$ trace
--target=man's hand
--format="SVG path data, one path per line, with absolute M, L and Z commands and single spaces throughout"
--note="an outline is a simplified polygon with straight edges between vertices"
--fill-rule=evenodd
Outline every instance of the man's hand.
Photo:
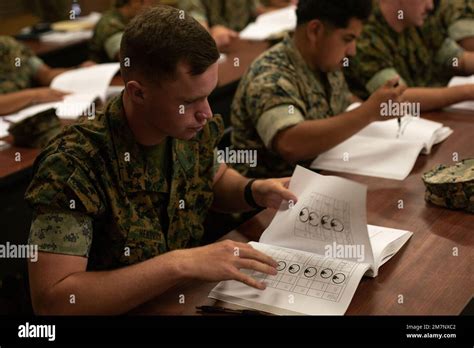
M 258 281 L 241 271 L 241 269 L 245 269 L 252 270 L 270 275 L 277 275 L 277 263 L 272 258 L 253 248 L 248 244 L 235 242 L 228 240 L 198 248 L 178 250 L 181 270 L 185 278 L 197 279 L 207 281 L 215 281 L 234 280 L 242 282 L 252 287 L 262 290 L 266 289 L 266 284 Z
M 59 101 L 63 100 L 64 96 L 68 95 L 69 93 L 57 90 L 48 87 L 45 87 L 41 88 L 37 88 L 31 89 L 32 95 L 32 101 L 34 104 L 39 103 L 43 103 L 50 102 Z
M 217 26 L 213 26 L 210 30 L 211 35 L 214 39 L 216 41 L 216 45 L 220 48 L 224 47 L 230 44 L 232 40 L 238 37 L 238 33 L 230 29 L 220 25 L 215 25 Z
M 381 87 L 371 95 L 369 99 L 361 106 L 366 108 L 366 112 L 367 116 L 371 118 L 371 121 L 381 121 L 381 108 L 382 104 L 388 102 L 390 99 L 394 102 L 403 102 L 402 96 L 407 87 L 404 85 L 400 85 L 399 82 L 400 78 L 398 77 L 393 79 L 386 82 L 384 86 Z M 388 118 L 384 117 L 383 120 L 388 120 Z
M 291 178 L 283 178 L 281 179 L 277 179 L 257 180 L 253 183 L 252 188 L 252 192 L 255 202 L 260 206 L 268 208 L 272 208 L 277 209 L 280 207 L 282 200 L 292 201 L 294 205 L 297 201 L 297 197 L 287 189 Z

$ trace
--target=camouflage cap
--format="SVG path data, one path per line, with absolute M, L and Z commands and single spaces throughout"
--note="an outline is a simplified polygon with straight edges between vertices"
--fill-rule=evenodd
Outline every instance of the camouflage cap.
M 42 148 L 61 131 L 61 124 L 55 109 L 49 109 L 25 119 L 17 123 L 12 124 L 8 130 L 8 131 L 13 137 L 13 145 L 21 147 L 38 148 Z
M 441 165 L 428 172 L 423 175 L 423 180 L 427 188 L 425 196 L 426 201 L 430 202 L 436 205 L 458 210 L 464 210 L 474 214 L 474 159 L 466 159 L 455 165 L 450 167 Z

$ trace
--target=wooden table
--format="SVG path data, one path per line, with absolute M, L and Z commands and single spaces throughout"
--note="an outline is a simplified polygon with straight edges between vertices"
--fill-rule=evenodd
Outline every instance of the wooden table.
M 382 267 L 377 278 L 363 278 L 347 311 L 347 315 L 458 315 L 473 296 L 474 290 L 473 269 L 474 215 L 440 208 L 424 202 L 424 187 L 420 175 L 440 163 L 453 164 L 453 153 L 458 152 L 459 159 L 474 157 L 474 113 L 448 112 L 437 112 L 423 115 L 425 118 L 441 122 L 453 129 L 455 133 L 441 144 L 434 147 L 432 154 L 428 156 L 420 155 L 410 176 L 404 181 L 397 181 L 346 174 L 322 172 L 326 175 L 337 175 L 368 185 L 367 213 L 368 223 L 412 231 L 414 235 L 406 245 L 389 261 Z M 217 284 L 197 281 L 191 281 L 175 288 L 139 308 L 133 313 L 148 314 L 195 315 L 195 306 L 216 304 L 215 300 L 207 298 L 208 293 Z M 243 242 L 248 241 L 243 232 L 255 241 L 268 225 L 276 212 L 267 210 L 241 226 L 238 230 L 230 233 L 225 238 Z M 185 297 L 185 304 L 179 304 L 179 297 L 182 293 Z M 399 199 L 404 201 L 404 209 L 398 209 Z M 217 304 L 236 309 L 236 306 L 219 302 Z M 398 304 L 398 295 L 403 295 L 404 303 Z M 458 248 L 459 256 L 453 256 L 453 248 Z
M 79 39 L 70 42 L 62 43 L 56 43 L 42 42 L 38 40 L 25 40 L 21 42 L 27 46 L 48 65 L 52 67 L 69 67 L 78 65 L 88 59 L 89 43 L 89 39 Z

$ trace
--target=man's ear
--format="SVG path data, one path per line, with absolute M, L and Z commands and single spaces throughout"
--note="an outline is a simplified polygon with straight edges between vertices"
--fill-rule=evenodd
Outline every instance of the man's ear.
M 319 19 L 315 19 L 308 22 L 306 29 L 306 33 L 309 40 L 313 43 L 319 39 L 324 33 L 324 25 Z
M 145 93 L 144 88 L 139 82 L 135 81 L 130 81 L 126 84 L 126 88 L 127 92 L 131 99 L 133 103 L 141 105 L 144 104 L 145 98 Z

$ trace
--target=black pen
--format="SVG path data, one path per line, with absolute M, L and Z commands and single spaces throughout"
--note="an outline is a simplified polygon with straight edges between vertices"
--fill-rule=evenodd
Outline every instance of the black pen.
M 236 310 L 218 306 L 199 306 L 195 308 L 201 313 L 220 314 L 232 314 L 236 315 L 253 316 L 266 315 L 265 313 L 255 310 L 246 310 L 248 309 L 240 310 Z

